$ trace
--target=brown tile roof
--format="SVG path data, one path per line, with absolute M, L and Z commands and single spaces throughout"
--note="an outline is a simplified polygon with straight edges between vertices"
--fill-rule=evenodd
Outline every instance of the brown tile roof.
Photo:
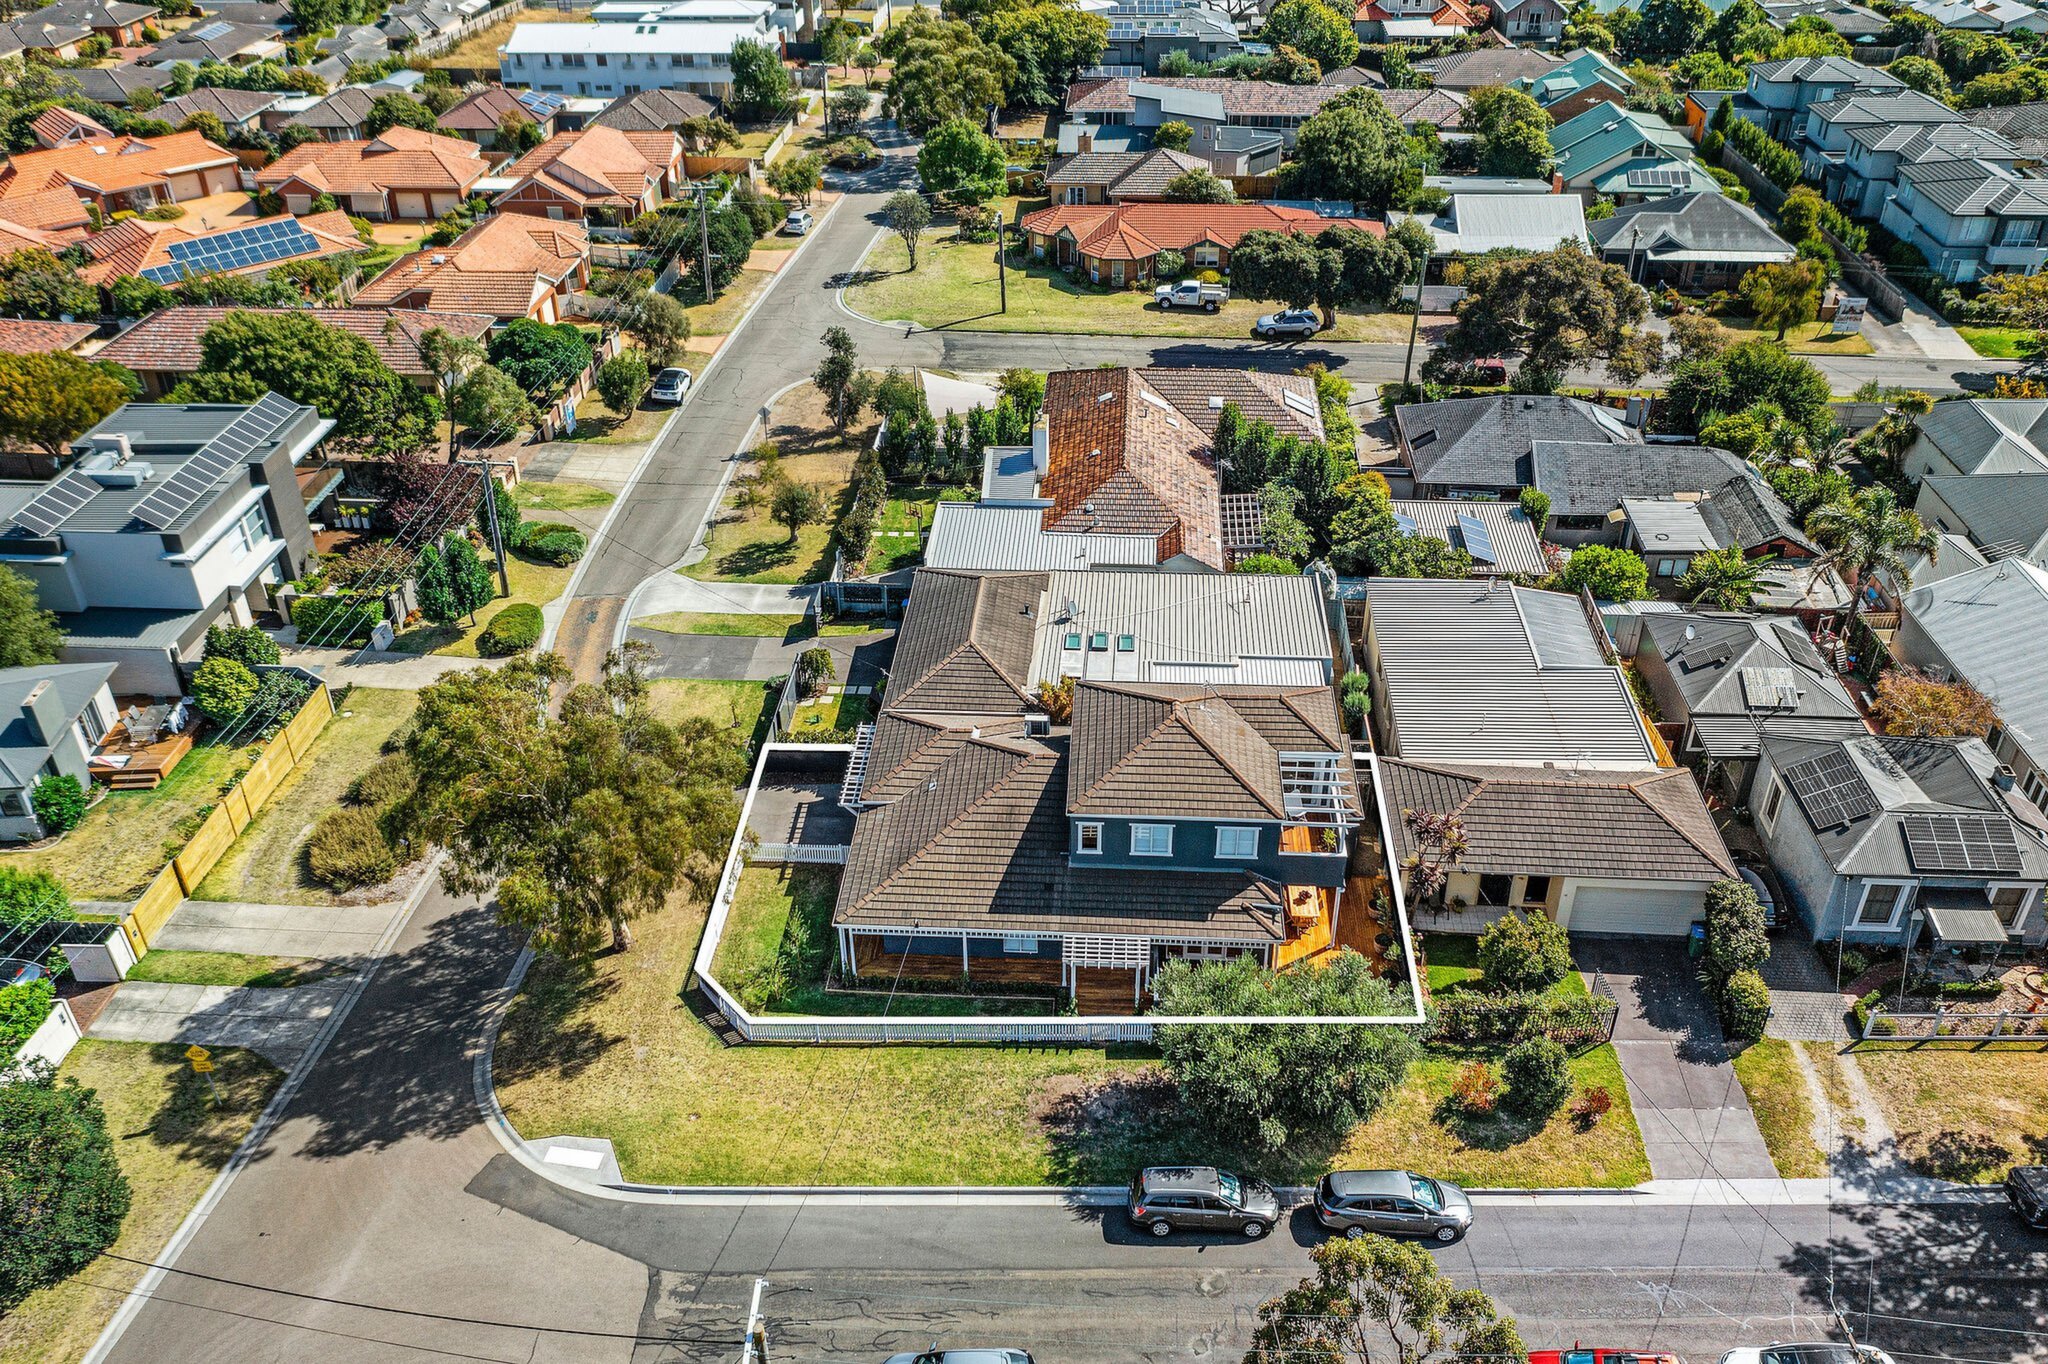
M 322 323 L 357 336 L 369 343 L 386 365 L 409 378 L 429 377 L 429 371 L 419 358 L 418 339 L 436 327 L 464 339 L 481 339 L 496 320 L 485 314 L 425 312 L 393 309 L 327 308 L 310 311 Z M 234 310 L 276 314 L 301 310 L 176 306 L 152 314 L 103 347 L 94 358 L 113 360 L 132 370 L 179 374 L 194 372 L 201 363 L 201 338 L 208 328 Z
M 1621 877 L 1654 880 L 1711 881 L 1736 874 L 1734 865 L 1688 770 L 1680 768 L 1566 771 L 1561 769 L 1382 759 L 1379 765 L 1397 857 L 1405 861 L 1417 851 L 1401 812 L 1412 809 L 1459 816 L 1470 843 L 1458 869 L 1474 872 Z
M 301 145 L 258 173 L 258 186 L 274 190 L 294 180 L 322 193 L 373 193 L 396 189 L 466 191 L 490 170 L 475 144 L 409 128 L 395 126 L 374 139 L 363 141 L 310 142 Z
M 1212 244 L 1231 250 L 1247 231 L 1263 230 L 1312 235 L 1337 227 L 1352 227 L 1383 237 L 1386 225 L 1374 220 L 1325 218 L 1309 210 L 1262 203 L 1223 205 L 1137 202 L 1108 205 L 1054 205 L 1024 216 L 1020 225 L 1025 231 L 1050 236 L 1069 233 L 1083 254 L 1103 260 L 1146 260 L 1164 249 L 1185 251 L 1199 244 Z
M 507 114 L 515 114 L 522 123 L 534 122 L 532 115 L 511 92 L 500 86 L 488 86 L 477 91 L 449 109 L 438 121 L 439 127 L 452 131 L 495 132 Z
M 1307 376 L 1210 367 L 1149 367 L 1138 371 L 1144 381 L 1210 438 L 1214 433 L 1224 404 L 1235 404 L 1245 418 L 1270 423 L 1282 434 L 1321 441 L 1325 435 L 1313 380 Z M 1282 395 L 1293 393 L 1292 403 Z
M 1043 573 L 983 574 L 935 570 L 920 571 L 901 626 L 886 697 L 890 708 L 976 715 L 1021 715 L 1027 708 L 1026 686 L 1031 672 L 1035 622 L 1048 579 Z
M 276 91 L 247 91 L 218 87 L 197 87 L 187 94 L 166 101 L 151 114 L 175 125 L 196 112 L 211 112 L 229 125 L 247 121 L 285 97 Z
M 218 229 L 201 230 L 177 221 L 159 223 L 140 218 L 130 218 L 86 239 L 83 244 L 90 260 L 78 272 L 88 284 L 106 284 L 120 278 L 138 275 L 143 269 L 171 263 L 170 245 L 221 235 L 264 223 L 292 220 L 290 213 L 274 217 L 239 220 Z M 312 260 L 366 250 L 345 212 L 337 210 L 296 218 L 297 223 L 316 240 L 318 249 L 224 272 L 234 274 L 260 273 L 292 260 Z
M 1121 77 L 1077 82 L 1069 86 L 1065 106 L 1068 112 L 1094 113 L 1133 112 L 1137 106 L 1132 87 L 1139 84 L 1213 94 L 1222 98 L 1227 117 L 1310 117 L 1343 91 L 1338 86 L 1298 85 L 1208 77 Z
M 1159 149 L 1147 152 L 1089 152 L 1072 156 L 1047 177 L 1047 185 L 1056 189 L 1068 185 L 1102 185 L 1112 197 L 1158 199 L 1172 180 L 1189 171 L 1209 170 L 1209 163 L 1199 157 L 1172 150 Z
M 1469 100 L 1458 91 L 1434 88 L 1389 90 L 1379 92 L 1390 113 L 1406 127 L 1425 122 L 1442 129 L 1462 129 Z
M 26 320 L 0 317 L 0 353 L 21 354 L 34 354 L 70 351 L 97 331 L 95 324 Z
M 103 193 L 165 183 L 170 174 L 202 167 L 236 164 L 233 154 L 207 141 L 201 133 L 194 131 L 144 139 L 128 136 L 89 139 L 16 155 L 0 176 L 0 201 L 68 186 Z
M 1137 369 L 1059 371 L 1049 375 L 1044 410 L 1048 433 L 1048 466 L 1039 491 L 1049 502 L 1042 522 L 1047 531 L 1108 533 L 1157 537 L 1161 562 L 1182 552 L 1218 570 L 1227 567 L 1220 526 L 1218 476 L 1205 434 L 1148 384 Z
M 1429 76 L 1436 87 L 1464 91 L 1484 86 L 1507 84 L 1520 77 L 1540 76 L 1562 63 L 1567 58 L 1526 47 L 1478 48 L 1415 62 L 1414 69 Z
M 1143 875 L 1143 894 L 1133 894 L 1132 873 L 1071 868 L 1067 859 L 1065 740 L 1003 740 L 969 736 L 902 799 L 859 814 L 834 914 L 834 924 L 947 928 L 1028 933 L 1131 933 L 1245 942 L 1283 941 L 1286 932 L 1281 887 L 1249 873 L 1194 873 L 1163 869 Z
M 558 133 L 505 168 L 500 175 L 520 182 L 506 196 L 516 195 L 526 183 L 535 183 L 578 205 L 627 205 L 639 203 L 651 190 L 657 190 L 680 154 L 676 136 L 669 132 L 623 131 L 603 125 Z

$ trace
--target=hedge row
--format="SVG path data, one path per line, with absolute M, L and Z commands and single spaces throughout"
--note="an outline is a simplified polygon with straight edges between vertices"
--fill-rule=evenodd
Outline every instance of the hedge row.
M 1789 148 L 1774 139 L 1761 127 L 1748 119 L 1738 118 L 1732 121 L 1726 133 L 1727 142 L 1774 185 L 1787 192 L 1801 182 L 1801 162 L 1799 156 Z
M 380 600 L 343 597 L 301 597 L 291 605 L 292 621 L 297 628 L 297 638 L 302 643 L 316 643 L 323 646 L 361 643 L 367 641 L 376 625 L 384 620 L 383 606 Z
M 490 620 L 478 637 L 477 646 L 480 655 L 490 657 L 509 655 L 531 647 L 538 642 L 544 626 L 543 616 L 539 607 L 530 603 L 516 602 L 504 607 Z
M 835 532 L 840 551 L 849 565 L 864 564 L 871 547 L 876 524 L 886 504 L 888 483 L 878 451 L 871 447 L 862 451 L 853 471 L 856 498 Z
M 1608 1040 L 1611 1003 L 1587 998 L 1563 998 L 1539 994 L 1483 995 L 1458 994 L 1431 1001 L 1431 1040 L 1458 1045 L 1514 1044 L 1542 1035 L 1567 1046 L 1593 1045 Z

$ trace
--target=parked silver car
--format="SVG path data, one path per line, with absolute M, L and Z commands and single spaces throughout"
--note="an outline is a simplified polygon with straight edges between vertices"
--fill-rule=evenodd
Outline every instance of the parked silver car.
M 1261 316 L 1255 324 L 1254 331 L 1258 337 L 1269 340 L 1282 338 L 1303 339 L 1313 337 L 1321 328 L 1318 314 L 1309 310 L 1286 310 Z
M 1718 1364 L 1895 1364 L 1885 1351 L 1869 1346 L 1855 1346 L 1834 1342 L 1819 1342 L 1808 1344 L 1775 1343 L 1762 1347 L 1742 1347 L 1724 1353 Z
M 1323 1227 L 1355 1238 L 1369 1233 L 1423 1237 L 1447 1244 L 1460 1240 L 1472 1226 L 1474 1210 L 1468 1195 L 1457 1186 L 1405 1171 L 1383 1170 L 1379 1171 L 1335 1171 L 1323 1177 L 1317 1185 L 1314 1204 L 1316 1218 Z
M 899 1353 L 888 1358 L 885 1364 L 1033 1364 L 1032 1356 L 1025 1350 L 1013 1348 L 974 1348 L 941 1350 L 935 1345 L 927 1351 Z
M 1249 1239 L 1264 1236 L 1278 1221 L 1281 1209 L 1276 1193 L 1265 1183 L 1211 1167 L 1147 1167 L 1131 1182 L 1126 1212 L 1133 1224 L 1161 1238 L 1176 1230 L 1238 1233 Z

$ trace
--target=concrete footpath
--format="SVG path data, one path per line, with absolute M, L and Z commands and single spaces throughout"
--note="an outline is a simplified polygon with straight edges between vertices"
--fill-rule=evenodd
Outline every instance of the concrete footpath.
M 96 1039 L 132 1042 L 184 1043 L 250 1048 L 285 1070 L 296 1064 L 350 988 L 350 978 L 339 978 L 288 988 L 260 988 L 167 984 L 143 981 L 124 982 L 93 1023 L 88 1035 Z
M 390 927 L 407 910 L 404 901 L 368 906 L 312 906 L 185 900 L 151 941 L 153 949 L 243 953 L 351 964 L 365 959 Z

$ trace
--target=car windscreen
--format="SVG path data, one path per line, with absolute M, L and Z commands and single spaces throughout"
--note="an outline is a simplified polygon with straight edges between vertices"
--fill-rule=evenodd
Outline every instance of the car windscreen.
M 1821 1344 L 1768 1348 L 1761 1351 L 1761 1364 L 1870 1364 L 1851 1347 L 1843 1344 L 1823 1343 Z
M 1410 1175 L 1410 1181 L 1414 1197 L 1425 1206 L 1434 1211 L 1440 1211 L 1443 1205 L 1440 1192 L 1434 1182 L 1420 1176 Z
M 1243 1191 L 1242 1184 L 1238 1177 L 1228 1172 L 1218 1172 L 1219 1187 L 1224 1197 L 1233 1204 L 1241 1204 L 1243 1200 Z

